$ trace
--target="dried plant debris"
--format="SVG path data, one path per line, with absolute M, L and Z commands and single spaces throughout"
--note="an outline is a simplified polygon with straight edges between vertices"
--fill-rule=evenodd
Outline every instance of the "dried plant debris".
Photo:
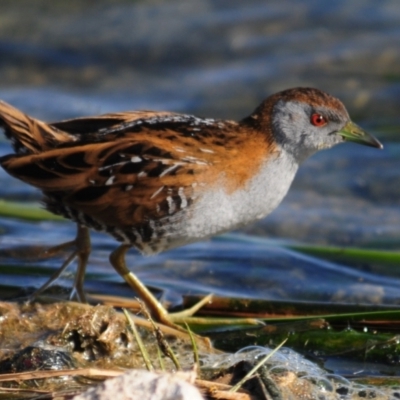
M 0 303 L 0 339 L 2 344 L 0 355 L 0 398 L 36 398 L 40 394 L 41 398 L 69 399 L 93 386 L 97 386 L 97 397 L 92 398 L 115 400 L 116 396 L 108 397 L 100 391 L 109 389 L 108 383 L 98 386 L 105 379 L 128 373 L 129 377 L 120 377 L 121 391 L 125 387 L 134 388 L 145 387 L 145 381 L 155 388 L 166 386 L 168 390 L 185 376 L 185 385 L 196 385 L 204 399 L 232 399 L 236 400 L 277 399 L 295 399 L 299 398 L 316 399 L 400 398 L 400 392 L 392 382 L 379 387 L 350 381 L 342 377 L 330 374 L 292 350 L 284 347 L 276 351 L 267 347 L 255 346 L 245 348 L 234 354 L 221 353 L 209 347 L 202 341 L 196 341 L 199 362 L 195 367 L 193 359 L 193 344 L 188 336 L 168 329 L 162 332 L 162 343 L 167 342 L 183 371 L 193 371 L 187 375 L 170 375 L 176 373 L 176 365 L 160 349 L 159 331 L 155 332 L 151 322 L 135 318 L 135 326 L 145 347 L 154 370 L 148 375 L 141 375 L 146 367 L 137 341 L 128 322 L 123 314 L 107 306 L 91 306 L 74 303 L 65 302 L 49 304 L 34 304 Z M 232 387 L 245 378 L 237 392 L 232 392 Z M 265 358 L 265 362 L 248 377 L 249 372 Z M 176 398 L 191 399 L 196 397 L 180 397 L 180 389 L 176 388 Z M 146 399 L 146 390 L 139 395 L 141 400 Z M 194 368 L 200 376 L 194 381 Z M 91 397 L 78 397 L 78 399 L 90 399 Z M 127 369 L 137 371 L 127 373 Z
M 32 303 L 34 304 L 0 303 L 0 339 L 2 344 L 0 354 L 0 392 L 11 388 L 53 390 L 69 389 L 79 387 L 84 390 L 88 384 L 93 384 L 93 375 L 87 372 L 88 368 L 96 368 L 101 370 L 144 369 L 144 364 L 138 344 L 123 314 L 108 306 L 92 306 L 69 302 L 61 302 L 50 304 Z M 159 344 L 153 333 L 152 323 L 136 317 L 136 326 L 156 369 L 160 369 L 160 356 L 166 371 L 174 371 L 175 367 L 171 360 L 159 354 Z M 193 353 L 189 335 L 176 334 L 169 328 L 162 334 L 181 364 L 186 370 L 193 366 Z M 81 375 L 68 373 L 72 368 L 85 369 Z M 65 370 L 65 376 L 50 374 L 56 370 Z M 28 373 L 30 371 L 43 371 L 40 378 Z M 200 341 L 199 345 L 203 352 L 206 347 Z M 6 378 L 2 383 L 1 377 Z M 11 374 L 15 374 L 14 380 Z

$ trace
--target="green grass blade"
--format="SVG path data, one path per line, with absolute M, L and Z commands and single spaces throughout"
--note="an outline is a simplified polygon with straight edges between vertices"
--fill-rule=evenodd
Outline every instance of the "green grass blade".
M 366 262 L 372 263 L 374 262 L 400 266 L 400 251 L 390 251 L 373 249 L 353 248 L 346 248 L 331 246 L 317 246 L 302 244 L 297 244 L 295 245 L 287 245 L 286 247 L 299 252 L 318 257 L 326 257 L 330 259 L 346 259 L 351 261 Z
M 36 221 L 42 221 L 46 220 L 55 221 L 65 221 L 65 219 L 61 217 L 51 213 L 39 207 L 37 203 L 26 203 L 12 202 L 4 200 L 0 200 L 0 216 L 12 218 L 17 218 L 25 220 Z

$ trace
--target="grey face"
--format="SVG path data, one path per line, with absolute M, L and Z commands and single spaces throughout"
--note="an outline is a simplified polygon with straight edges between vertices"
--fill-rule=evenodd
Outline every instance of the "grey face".
M 277 142 L 288 152 L 292 154 L 299 163 L 319 150 L 329 148 L 344 141 L 340 132 L 350 119 L 345 109 L 341 110 L 321 106 L 317 107 L 301 102 L 280 100 L 276 104 L 273 111 L 272 122 Z

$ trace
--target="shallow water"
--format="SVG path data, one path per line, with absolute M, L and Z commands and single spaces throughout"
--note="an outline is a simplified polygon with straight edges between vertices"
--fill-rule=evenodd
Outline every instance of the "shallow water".
M 244 231 L 257 237 L 243 236 L 243 232 L 192 245 L 144 259 L 132 250 L 127 262 L 147 284 L 165 290 L 169 299 L 178 300 L 180 293 L 214 293 L 225 296 L 386 304 L 399 304 L 399 273 L 395 268 L 383 271 L 377 265 L 345 265 L 305 256 L 282 247 L 281 243 L 296 242 L 376 248 L 398 249 L 400 236 L 400 171 L 400 126 L 400 8 L 397 1 L 336 1 L 331 3 L 315 1 L 239 1 L 187 1 L 113 1 L 59 2 L 22 0 L 17 2 L 3 0 L 0 4 L 0 98 L 39 118 L 52 120 L 119 110 L 136 109 L 170 110 L 210 117 L 239 119 L 248 114 L 269 94 L 293 86 L 316 86 L 343 99 L 354 120 L 382 140 L 385 146 L 383 151 L 349 144 L 316 154 L 301 169 L 288 196 L 273 214 Z M 55 244 L 73 239 L 75 232 L 74 224 L 49 222 L 34 223 L 4 218 L 0 221 L 1 248 L 25 245 Z M 105 235 L 93 234 L 94 251 L 90 263 L 86 288 L 90 291 L 131 294 L 108 264 L 108 254 L 117 244 Z M 43 284 L 50 271 L 60 266 L 60 259 L 33 262 L 3 256 L 2 286 L 27 286 Z M 10 200 L 40 201 L 40 193 L 8 176 L 0 170 L 0 197 Z M 1 138 L 0 155 L 10 152 L 9 144 Z

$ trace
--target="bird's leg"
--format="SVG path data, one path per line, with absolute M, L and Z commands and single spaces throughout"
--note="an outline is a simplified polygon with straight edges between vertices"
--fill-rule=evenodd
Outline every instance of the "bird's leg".
M 83 288 L 86 269 L 87 264 L 88 260 L 91 250 L 91 243 L 89 229 L 86 227 L 78 225 L 77 234 L 75 241 L 76 245 L 76 249 L 78 260 L 78 262 L 73 289 L 70 296 L 71 300 L 74 297 L 75 291 L 79 302 L 87 303 L 85 293 Z
M 126 252 L 132 247 L 129 245 L 123 244 L 110 254 L 110 262 L 114 268 L 135 291 L 137 293 L 138 297 L 142 299 L 148 308 L 152 316 L 158 321 L 170 325 L 170 319 L 167 311 L 139 279 L 127 268 L 125 258 Z
M 69 265 L 78 257 L 78 267 L 72 292 L 70 297 L 72 298 L 76 291 L 78 300 L 82 302 L 86 302 L 86 298 L 83 289 L 83 284 L 86 266 L 91 249 L 89 230 L 83 226 L 77 225 L 77 235 L 74 240 L 51 248 L 46 251 L 47 255 L 54 255 L 72 246 L 76 247 L 64 262 L 60 268 L 52 275 L 48 281 L 37 290 L 35 292 L 32 296 L 33 299 L 43 292 L 55 282 Z
M 208 296 L 193 307 L 178 313 L 169 313 L 140 280 L 127 268 L 125 258 L 126 252 L 132 247 L 129 245 L 123 244 L 110 254 L 110 262 L 114 268 L 135 291 L 148 308 L 151 314 L 156 321 L 174 328 L 177 328 L 174 322 L 178 322 L 186 317 L 192 316 L 197 310 L 210 301 L 211 296 Z

